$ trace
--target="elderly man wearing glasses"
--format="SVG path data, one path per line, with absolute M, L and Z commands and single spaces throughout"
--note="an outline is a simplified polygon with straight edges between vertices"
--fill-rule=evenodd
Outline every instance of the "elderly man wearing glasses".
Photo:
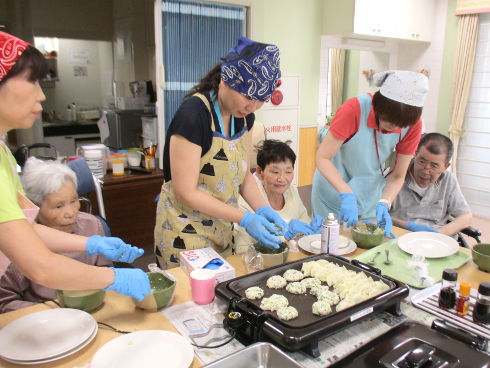
M 437 232 L 451 236 L 470 225 L 472 218 L 470 208 L 463 196 L 456 177 L 446 170 L 449 166 L 453 151 L 453 144 L 449 138 L 439 133 L 430 133 L 423 136 L 418 146 L 416 154 L 409 167 L 403 187 L 392 206 L 391 213 L 394 224 L 412 231 L 424 231 Z

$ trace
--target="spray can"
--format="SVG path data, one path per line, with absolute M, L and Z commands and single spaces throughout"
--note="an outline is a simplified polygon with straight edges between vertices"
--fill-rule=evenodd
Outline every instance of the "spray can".
M 339 229 L 340 227 L 338 222 L 335 218 L 333 213 L 329 213 L 325 219 L 322 225 L 321 244 L 321 253 L 336 255 L 338 251 L 339 237 Z

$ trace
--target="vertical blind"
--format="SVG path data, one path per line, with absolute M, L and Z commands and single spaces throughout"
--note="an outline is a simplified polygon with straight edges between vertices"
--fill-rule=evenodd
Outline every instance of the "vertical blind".
M 479 33 L 471 86 L 463 127 L 465 134 L 460 142 L 457 163 L 457 176 L 464 195 L 475 215 L 486 218 L 490 218 L 490 14 L 480 14 Z
M 235 45 L 238 38 L 245 34 L 245 25 L 246 9 L 242 7 L 178 0 L 162 0 L 162 9 L 163 58 L 165 71 L 165 83 L 164 98 L 165 114 L 164 118 L 165 130 L 167 130 L 172 118 L 188 91 L 215 65 L 220 62 L 220 57 L 226 56 L 227 51 Z

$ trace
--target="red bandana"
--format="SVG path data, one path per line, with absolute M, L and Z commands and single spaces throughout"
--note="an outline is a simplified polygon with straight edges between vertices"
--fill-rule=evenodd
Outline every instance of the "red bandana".
M 15 64 L 29 44 L 26 42 L 16 37 L 4 32 L 0 32 L 0 82 Z

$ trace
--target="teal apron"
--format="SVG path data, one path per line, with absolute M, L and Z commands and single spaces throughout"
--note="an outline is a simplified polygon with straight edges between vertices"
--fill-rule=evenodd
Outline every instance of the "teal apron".
M 383 134 L 367 126 L 367 122 L 372 106 L 371 96 L 365 94 L 356 97 L 360 104 L 361 113 L 359 130 L 352 138 L 343 144 L 332 160 L 340 175 L 356 195 L 360 218 L 370 218 L 375 217 L 375 207 L 382 194 L 387 179 L 381 174 L 381 169 L 386 174 L 390 168 L 385 168 L 384 164 L 408 130 L 408 128 L 404 128 L 401 133 Z M 316 168 L 313 180 L 312 193 L 312 207 L 314 215 L 319 215 L 325 217 L 332 211 L 338 219 L 340 210 L 340 198 L 337 192 Z M 376 134 L 376 141 L 373 135 Z

